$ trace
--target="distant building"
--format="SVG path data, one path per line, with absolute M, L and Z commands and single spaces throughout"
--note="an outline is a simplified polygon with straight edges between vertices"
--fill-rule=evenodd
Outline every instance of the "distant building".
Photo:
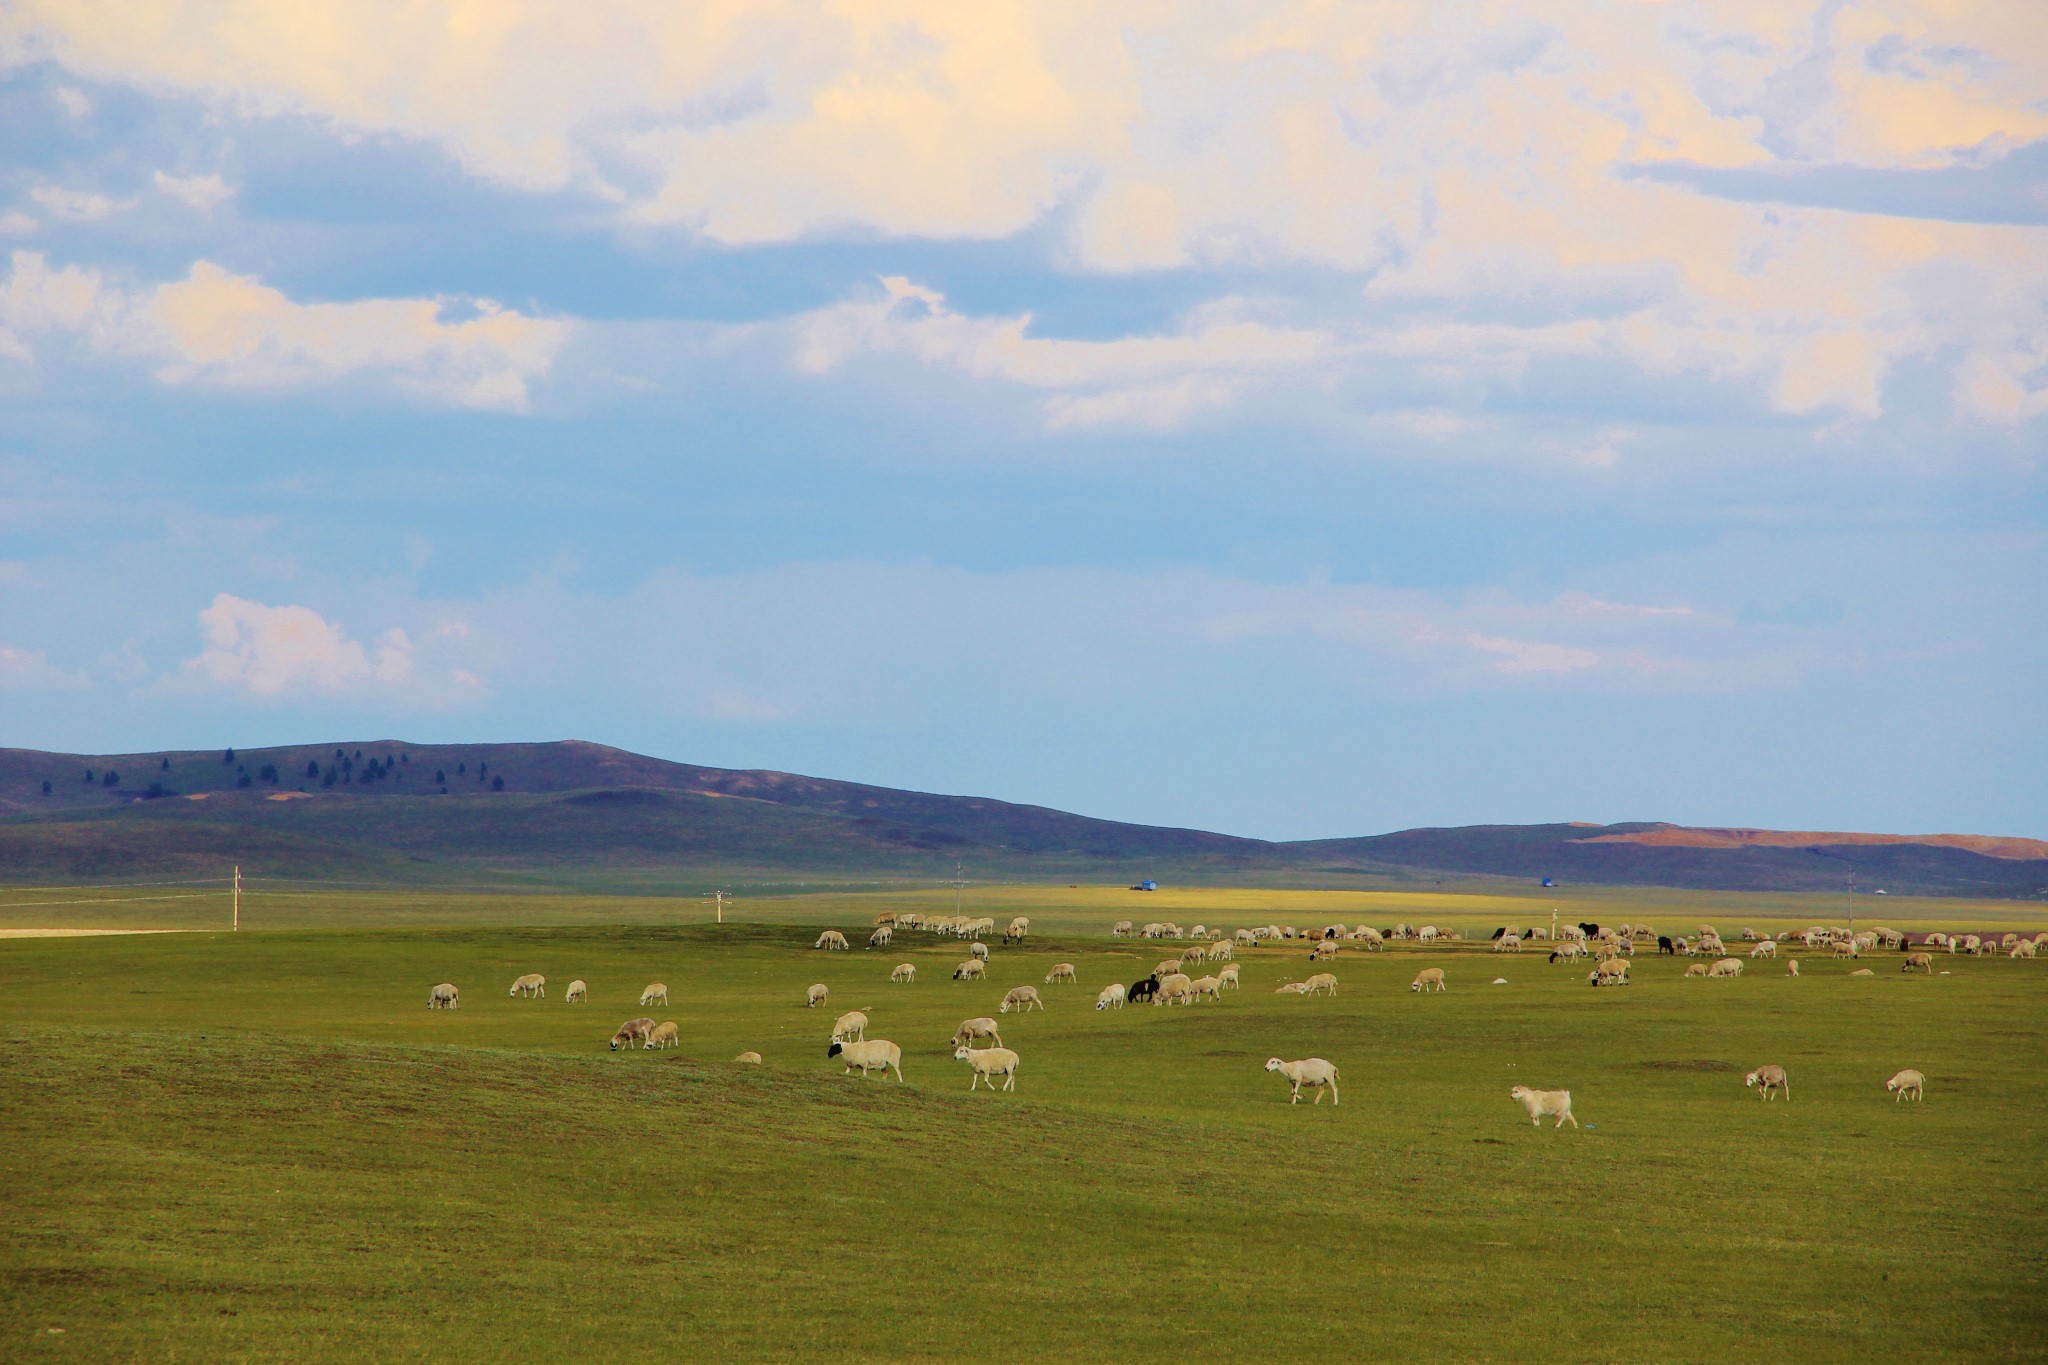
M 1554 880 L 1548 876 L 1541 879 L 1541 887 L 1550 888 L 1555 886 Z
M 1130 889 L 1136 891 L 1156 891 L 1158 888 L 1157 881 L 1146 879 L 1134 885 Z

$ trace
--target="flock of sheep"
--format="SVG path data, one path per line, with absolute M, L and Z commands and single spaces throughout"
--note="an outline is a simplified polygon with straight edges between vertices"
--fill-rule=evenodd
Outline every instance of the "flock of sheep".
M 1199 924 L 1186 931 L 1174 923 L 1118 921 L 1112 937 L 1196 941 L 1130 986 L 1112 981 L 1094 999 L 1098 1012 L 1148 1000 L 1155 1006 L 1220 1001 L 1224 990 L 1241 987 L 1235 949 L 1288 940 L 1310 941 L 1312 963 L 1334 958 L 1346 942 L 1377 952 L 1390 941 L 1445 942 L 1461 939 L 1459 930 L 1401 924 L 1388 929 L 1332 924 L 1317 932 L 1270 924 L 1226 934 Z M 1711 925 L 1701 924 L 1695 936 L 1668 938 L 1645 924 L 1559 926 L 1549 961 L 1594 960 L 1588 982 L 1595 986 L 1626 985 L 1637 942 L 1655 940 L 1659 954 L 1678 956 L 1716 955 L 1716 961 L 1689 964 L 1683 976 L 1735 977 L 1744 969 Z M 1738 941 L 1751 943 L 1750 958 L 1775 957 L 1778 943 L 1791 942 L 1847 959 L 1881 947 L 1903 952 L 1901 972 L 1933 973 L 1933 950 L 2034 958 L 2048 935 L 1927 934 L 1916 949 L 1907 935 L 1885 928 L 1860 932 L 1816 926 L 1770 936 L 1744 928 Z M 870 949 L 891 946 L 900 928 L 969 939 L 968 954 L 951 973 L 955 980 L 984 980 L 991 952 L 980 936 L 994 933 L 993 918 L 882 913 L 867 938 Z M 950 1040 L 955 1059 L 969 1063 L 970 1091 L 982 1086 L 1014 1092 L 1021 1056 L 1002 1042 L 998 1017 L 965 1019 Z M 877 1071 L 903 1081 L 901 1048 L 893 1041 L 865 1037 L 870 1018 L 864 1009 L 839 1015 L 829 1035 L 827 1055 L 864 1076 Z M 1307 1087 L 1318 1105 L 1326 1088 L 1337 1105 L 1339 1069 L 1325 1058 L 1272 1059 L 1263 1068 L 1289 1082 L 1293 1104 Z M 611 1036 L 610 1048 L 658 1050 L 680 1045 L 678 1024 L 642 1017 L 628 1020 Z M 1535 1090 L 1518 1084 L 1509 1093 L 1538 1127 L 1546 1116 L 1578 1128 L 1567 1090 Z M 1785 1068 L 1768 1063 L 1748 1073 L 1744 1083 L 1766 1100 L 1791 1096 Z M 1550 942 L 1549 930 L 1508 926 L 1494 933 L 1492 951 L 1516 953 L 1528 942 Z M 998 1004 L 999 1017 L 1046 1007 L 1036 986 L 1010 988 Z M 1335 974 L 1319 972 L 1276 989 L 1294 995 L 1336 994 Z M 1906 1068 L 1885 1083 L 1898 1100 L 1923 1098 L 1925 1076 Z M 507 993 L 514 998 L 546 998 L 546 978 L 538 973 L 518 976 Z M 1411 993 L 1447 990 L 1444 968 L 1426 967 L 1410 982 Z M 453 983 L 432 987 L 429 1009 L 458 1009 L 461 995 Z M 1078 984 L 1074 963 L 1060 962 L 1045 974 L 1045 985 Z M 848 951 L 849 941 L 839 930 L 825 930 L 813 944 L 818 951 Z M 1023 942 L 1030 932 L 1030 919 L 1012 919 L 1002 935 L 1004 945 Z M 640 1007 L 668 1004 L 668 987 L 657 981 L 640 993 Z M 916 964 L 903 962 L 888 974 L 892 984 L 915 983 Z M 806 989 L 806 1007 L 827 1005 L 830 988 L 821 982 Z M 563 993 L 566 1003 L 588 1003 L 588 984 L 578 978 Z M 1185 968 L 1219 962 L 1219 970 L 1193 978 Z M 734 1060 L 759 1065 L 761 1054 L 748 1050 Z M 1798 959 L 1786 960 L 1786 976 L 1798 976 Z

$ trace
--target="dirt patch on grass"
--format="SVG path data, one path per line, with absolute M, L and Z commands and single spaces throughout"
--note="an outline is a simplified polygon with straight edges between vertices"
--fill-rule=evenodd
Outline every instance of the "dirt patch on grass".
M 1640 1069 L 1687 1072 L 1731 1072 L 1739 1069 L 1736 1064 L 1715 1060 L 1698 1059 L 1694 1060 L 1673 1060 L 1640 1062 Z

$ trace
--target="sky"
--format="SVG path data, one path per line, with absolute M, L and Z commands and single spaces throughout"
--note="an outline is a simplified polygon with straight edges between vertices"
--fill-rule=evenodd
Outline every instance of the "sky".
M 784 770 L 1275 838 L 1331 837 L 1422 825 L 1579 820 L 2048 835 L 2048 9 L 2003 0 L 1221 4 L 470 0 L 15 0 L 0 10 L 0 744 L 93 753 L 392 737 L 421 741 L 588 739 L 691 763 Z

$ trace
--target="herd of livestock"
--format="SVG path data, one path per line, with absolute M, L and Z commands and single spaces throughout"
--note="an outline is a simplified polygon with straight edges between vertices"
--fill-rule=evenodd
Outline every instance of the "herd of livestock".
M 1312 963 L 1334 959 L 1346 945 L 1372 953 L 1390 942 L 1445 944 L 1462 940 L 1459 929 L 1401 924 L 1386 928 L 1333 924 L 1314 930 L 1271 924 L 1225 932 L 1198 923 L 1185 931 L 1175 923 L 1117 921 L 1112 937 L 1193 942 L 1129 986 L 1113 981 L 1095 997 L 1096 1010 L 1121 1009 L 1128 1003 L 1194 1005 L 1240 987 L 1236 950 L 1291 941 L 1308 942 Z M 1491 951 L 1517 954 L 1530 944 L 1545 944 L 1550 963 L 1592 961 L 1591 986 L 1625 986 L 1636 948 L 1653 944 L 1658 955 L 1714 958 L 1687 965 L 1684 977 L 1728 978 L 1742 975 L 1745 960 L 1732 954 L 1713 925 L 1699 924 L 1695 935 L 1663 936 L 1647 924 L 1502 927 L 1492 935 Z M 1776 958 L 1780 943 L 1849 960 L 1882 950 L 1900 952 L 1900 971 L 1933 974 L 1936 953 L 2036 958 L 2048 934 L 1904 933 L 1883 927 L 1856 932 L 1844 927 L 1814 926 L 1772 935 L 1744 928 L 1736 941 L 1748 945 L 1748 959 Z M 902 929 L 967 939 L 967 955 L 951 973 L 955 980 L 983 980 L 992 954 L 982 937 L 996 932 L 993 918 L 881 913 L 868 936 L 868 948 L 888 948 Z M 951 1038 L 955 1058 L 969 1065 L 970 1088 L 1014 1090 L 1021 1057 L 1002 1042 L 998 1017 L 965 1019 Z M 836 1018 L 826 1054 L 843 1062 L 846 1070 L 903 1077 L 899 1044 L 866 1037 L 869 1015 L 856 1009 Z M 1324 1058 L 1272 1059 L 1264 1067 L 1290 1084 L 1293 1104 L 1307 1087 L 1319 1105 L 1325 1089 L 1337 1104 L 1339 1069 Z M 625 1021 L 610 1039 L 611 1050 L 678 1047 L 679 1025 L 643 1016 Z M 1541 1091 L 1518 1085 L 1510 1093 L 1538 1127 L 1546 1116 L 1577 1127 L 1567 1090 Z M 1744 1083 L 1766 1100 L 1791 1094 L 1786 1069 L 1768 1063 L 1748 1073 Z M 1046 1008 L 1036 986 L 1009 989 L 998 1006 L 999 1016 Z M 1320 972 L 1277 987 L 1278 994 L 1335 994 L 1336 975 Z M 1886 1090 L 1899 1100 L 1923 1098 L 1925 1077 L 1907 1068 L 1886 1081 Z M 529 973 L 512 982 L 511 997 L 546 998 L 546 977 Z M 1413 993 L 1447 990 L 1444 968 L 1426 967 L 1409 984 Z M 431 988 L 429 1009 L 459 1008 L 458 987 L 444 982 Z M 847 951 L 851 945 L 843 932 L 827 929 L 814 942 L 815 950 Z M 1025 941 L 1031 920 L 1012 918 L 1001 936 L 1005 946 Z M 667 986 L 659 982 L 647 985 L 638 1002 L 643 1007 L 668 1004 Z M 1077 983 L 1075 965 L 1061 962 L 1045 975 L 1047 985 Z M 807 1008 L 829 1004 L 830 989 L 820 982 L 806 989 Z M 888 975 L 893 984 L 915 983 L 916 964 L 903 962 Z M 587 1002 L 587 982 L 571 981 L 564 1000 Z M 759 1065 L 762 1055 L 748 1050 L 734 1060 Z M 1785 975 L 1799 976 L 1799 960 L 1787 957 Z M 1875 975 L 1865 966 L 1850 976 Z

